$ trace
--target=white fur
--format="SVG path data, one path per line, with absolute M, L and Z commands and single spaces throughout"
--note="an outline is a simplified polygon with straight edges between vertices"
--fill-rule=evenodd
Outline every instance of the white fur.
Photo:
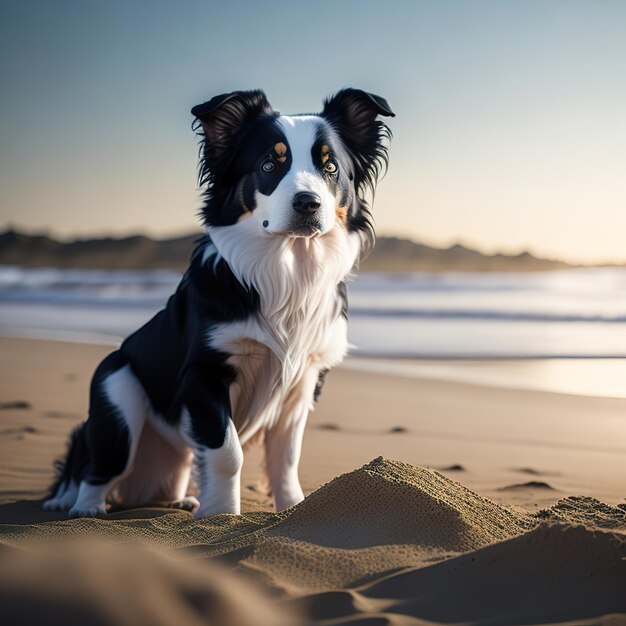
M 196 480 L 200 489 L 200 506 L 194 514 L 198 517 L 205 517 L 216 514 L 225 513 L 240 514 L 240 478 L 243 461 L 243 453 L 234 423 L 229 420 L 223 445 L 219 448 L 214 449 L 198 445 L 193 438 L 190 427 L 190 418 L 188 412 L 184 409 L 181 421 L 183 434 L 189 444 L 194 450 L 196 466 Z
M 286 393 L 280 414 L 273 424 L 265 430 L 266 467 L 277 510 L 282 510 L 290 507 L 301 501 L 304 497 L 298 475 L 298 467 L 301 453 L 303 436 L 309 411 L 313 408 L 313 393 L 318 378 L 319 368 L 311 367 L 298 383 Z
M 348 233 L 340 221 L 325 235 L 309 239 L 299 238 L 269 237 L 262 233 L 256 236 L 250 233 L 252 219 L 221 229 L 210 228 L 210 233 L 222 255 L 242 282 L 254 287 L 260 295 L 260 314 L 244 321 L 224 324 L 209 329 L 207 340 L 213 348 L 232 354 L 231 362 L 238 368 L 240 376 L 236 386 L 243 397 L 233 398 L 233 418 L 244 444 L 262 427 L 271 427 L 278 416 L 284 397 L 310 369 L 330 368 L 341 362 L 347 350 L 346 323 L 341 315 L 337 292 L 337 284 L 347 276 L 355 261 L 358 249 L 358 237 Z M 243 248 L 240 237 L 248 244 Z
M 240 336 L 254 339 L 266 345 L 282 363 L 283 379 L 285 383 L 297 377 L 311 354 L 327 348 L 326 334 L 338 316 L 337 285 L 348 275 L 356 260 L 359 247 L 358 235 L 349 233 L 339 221 L 324 235 L 311 238 L 273 237 L 257 230 L 252 218 L 229 227 L 210 227 L 208 231 L 219 252 L 242 283 L 254 287 L 261 297 L 261 313 L 257 318 L 243 323 L 244 329 Z M 221 343 L 219 330 L 211 341 Z
M 72 479 L 67 485 L 61 484 L 52 498 L 44 502 L 43 509 L 52 511 L 61 510 L 69 510 L 76 500 L 78 493 L 78 486 Z
M 73 517 L 91 517 L 106 513 L 106 499 L 110 488 L 108 483 L 103 485 L 91 485 L 83 480 L 80 485 L 77 498 L 75 504 L 69 509 L 69 515 Z
M 132 371 L 130 365 L 126 365 L 107 376 L 103 382 L 104 392 L 116 407 L 130 433 L 131 442 L 130 465 L 138 444 L 139 436 L 143 428 L 150 406 L 149 400 L 141 384 Z

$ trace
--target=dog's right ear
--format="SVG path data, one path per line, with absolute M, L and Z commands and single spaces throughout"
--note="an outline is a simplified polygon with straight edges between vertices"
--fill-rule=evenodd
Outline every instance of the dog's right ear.
M 241 129 L 263 115 L 270 115 L 274 114 L 273 108 L 268 101 L 264 92 L 260 90 L 253 90 L 249 91 L 237 91 L 217 96 L 205 103 L 193 107 L 191 112 L 201 123 L 206 141 L 206 146 L 214 156 L 218 156 L 226 150 Z

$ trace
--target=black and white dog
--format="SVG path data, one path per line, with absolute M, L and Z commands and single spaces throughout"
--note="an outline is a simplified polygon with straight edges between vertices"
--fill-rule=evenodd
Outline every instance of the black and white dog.
M 394 116 L 385 99 L 356 89 L 344 89 L 325 101 L 321 114 L 282 116 L 272 108 L 262 91 L 243 91 L 222 95 L 191 109 L 201 141 L 200 184 L 205 186 L 203 216 L 208 233 L 193 253 L 190 266 L 164 309 L 101 362 L 92 379 L 88 420 L 73 432 L 67 456 L 59 465 L 58 478 L 43 508 L 67 510 L 74 516 L 104 514 L 107 498 L 129 507 L 155 501 L 184 502 L 199 516 L 240 512 L 240 476 L 244 445 L 254 438 L 264 440 L 267 474 L 278 511 L 304 499 L 297 472 L 307 414 L 320 393 L 326 372 L 342 360 L 347 350 L 345 281 L 374 236 L 366 199 L 387 161 L 388 128 L 377 116 Z M 199 489 L 199 502 L 186 496 L 192 470 Z

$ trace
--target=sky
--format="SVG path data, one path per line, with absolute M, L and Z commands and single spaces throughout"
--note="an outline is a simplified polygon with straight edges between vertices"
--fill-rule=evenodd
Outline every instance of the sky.
M 332 2 L 208 2 L 59 0 L 55 2 L 0 0 L 0 226 L 47 232 L 63 238 L 143 232 L 162 238 L 198 229 L 197 139 L 191 130 L 191 107 L 220 93 L 238 89 L 263 88 L 274 107 L 284 113 L 320 111 L 322 98 L 347 85 L 385 96 L 395 112 L 389 171 L 378 187 L 374 212 L 378 231 L 443 247 L 459 242 L 490 252 L 531 252 L 578 262 L 626 261 L 626 1 L 581 1 L 339 0 Z

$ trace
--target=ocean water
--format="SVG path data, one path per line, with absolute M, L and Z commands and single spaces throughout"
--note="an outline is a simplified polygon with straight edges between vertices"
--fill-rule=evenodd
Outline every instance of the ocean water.
M 539 273 L 407 273 L 399 274 L 363 273 L 349 284 L 349 338 L 354 347 L 352 353 L 380 364 L 399 359 L 511 360 L 544 361 L 541 370 L 546 371 L 545 360 L 563 364 L 560 379 L 567 381 L 572 359 L 585 360 L 587 369 L 622 371 L 626 356 L 626 268 L 592 268 Z M 116 343 L 146 321 L 161 308 L 178 283 L 181 274 L 170 271 L 136 271 L 29 269 L 0 266 L 0 334 Z M 602 394 L 626 396 L 626 368 L 623 386 L 616 380 Z M 540 379 L 537 371 L 530 375 L 519 372 L 509 379 Z M 442 368 L 433 366 L 434 377 L 441 377 Z M 558 389 L 567 391 L 567 382 Z M 570 392 L 578 388 L 572 383 Z

